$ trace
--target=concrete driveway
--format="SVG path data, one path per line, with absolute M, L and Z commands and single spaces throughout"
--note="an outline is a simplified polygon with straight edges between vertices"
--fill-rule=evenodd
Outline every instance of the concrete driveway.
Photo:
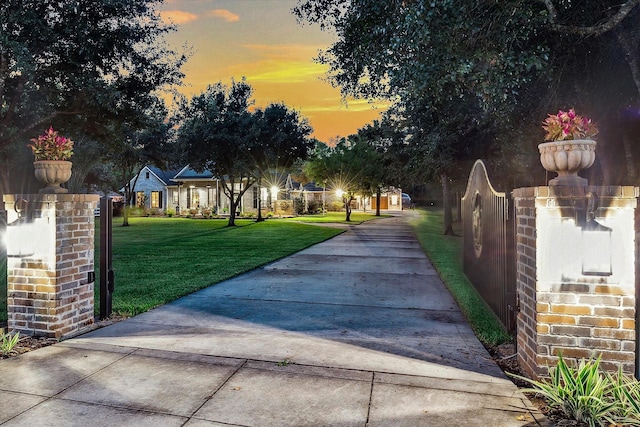
M 0 426 L 113 426 L 117 425 L 186 426 L 531 426 L 547 423 L 495 364 L 475 336 L 419 246 L 406 220 L 413 212 L 350 227 L 342 235 L 257 270 L 210 287 L 149 312 L 70 340 L 0 362 Z

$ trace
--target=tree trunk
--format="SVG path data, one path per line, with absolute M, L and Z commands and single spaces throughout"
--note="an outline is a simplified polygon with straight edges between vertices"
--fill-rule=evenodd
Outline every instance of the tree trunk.
M 345 210 L 346 214 L 345 219 L 346 222 L 350 222 L 352 220 L 350 219 L 351 213 L 351 200 L 353 200 L 353 198 L 349 197 L 350 198 L 345 198 L 343 199 L 344 201 Z
M 261 211 L 261 181 L 262 183 L 261 177 L 258 181 L 258 195 L 257 206 L 258 212 L 256 222 L 261 222 L 265 220 L 262 216 Z
M 125 206 L 123 210 L 123 221 L 122 226 L 125 227 L 129 226 L 130 225 L 128 220 L 129 218 L 129 206 Z
M 236 209 L 237 209 L 238 204 L 235 199 L 232 196 L 230 199 L 230 214 L 228 222 L 228 226 L 230 227 L 235 226 Z
M 376 205 L 376 212 L 375 216 L 380 216 L 380 210 L 381 192 L 381 188 L 379 187 L 377 187 L 376 192 L 376 198 L 377 202 Z
M 132 195 L 131 194 L 131 186 L 129 181 L 125 186 L 124 188 L 125 192 L 125 201 L 123 211 L 123 221 L 122 226 L 125 227 L 129 226 L 129 212 Z
M 451 202 L 451 193 L 450 189 L 449 180 L 447 174 L 441 174 L 441 181 L 443 193 L 444 224 L 444 235 L 455 235 L 453 228 L 453 218 Z

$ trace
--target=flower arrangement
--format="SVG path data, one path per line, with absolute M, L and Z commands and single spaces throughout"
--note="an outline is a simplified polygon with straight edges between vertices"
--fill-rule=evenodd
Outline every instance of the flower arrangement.
M 598 134 L 598 129 L 589 118 L 577 115 L 573 108 L 566 112 L 561 110 L 555 115 L 550 114 L 544 122 L 542 127 L 546 132 L 545 141 L 554 141 L 580 139 L 587 139 Z
M 28 145 L 32 150 L 36 161 L 43 160 L 69 160 L 73 154 L 73 141 L 69 138 L 61 136 L 51 126 L 45 133 L 35 138 L 31 139 L 32 144 Z

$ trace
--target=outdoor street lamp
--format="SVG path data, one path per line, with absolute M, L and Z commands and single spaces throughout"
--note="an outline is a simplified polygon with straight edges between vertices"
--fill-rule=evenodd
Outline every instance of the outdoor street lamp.
M 271 205 L 272 203 L 271 209 L 274 213 L 275 215 L 275 206 L 277 198 L 277 195 L 279 191 L 279 187 L 277 186 L 272 186 L 270 190 L 271 190 Z

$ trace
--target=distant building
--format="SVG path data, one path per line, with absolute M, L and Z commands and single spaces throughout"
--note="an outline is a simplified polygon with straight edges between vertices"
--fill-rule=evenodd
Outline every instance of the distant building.
M 201 214 L 205 213 L 220 214 L 228 214 L 230 205 L 228 197 L 224 193 L 221 181 L 208 171 L 198 172 L 186 165 L 184 168 L 165 171 L 153 166 L 145 166 L 138 175 L 129 180 L 133 194 L 132 205 L 162 211 L 173 209 L 178 214 Z M 303 184 L 293 181 L 290 174 L 282 176 L 277 187 L 273 189 L 270 184 L 259 186 L 255 184 L 243 194 L 238 213 L 257 213 L 259 198 L 263 213 L 273 211 L 277 214 L 293 214 L 293 203 L 275 203 L 276 201 L 299 200 L 304 204 L 304 212 L 311 206 L 323 206 L 337 199 L 335 192 L 316 185 L 312 182 Z M 401 190 L 390 189 L 382 193 L 381 202 L 381 210 L 402 210 Z M 355 209 L 375 209 L 376 201 L 374 197 L 358 197 L 354 202 Z M 239 184 L 235 190 L 235 194 L 240 191 Z M 281 206 L 289 206 L 285 211 Z

